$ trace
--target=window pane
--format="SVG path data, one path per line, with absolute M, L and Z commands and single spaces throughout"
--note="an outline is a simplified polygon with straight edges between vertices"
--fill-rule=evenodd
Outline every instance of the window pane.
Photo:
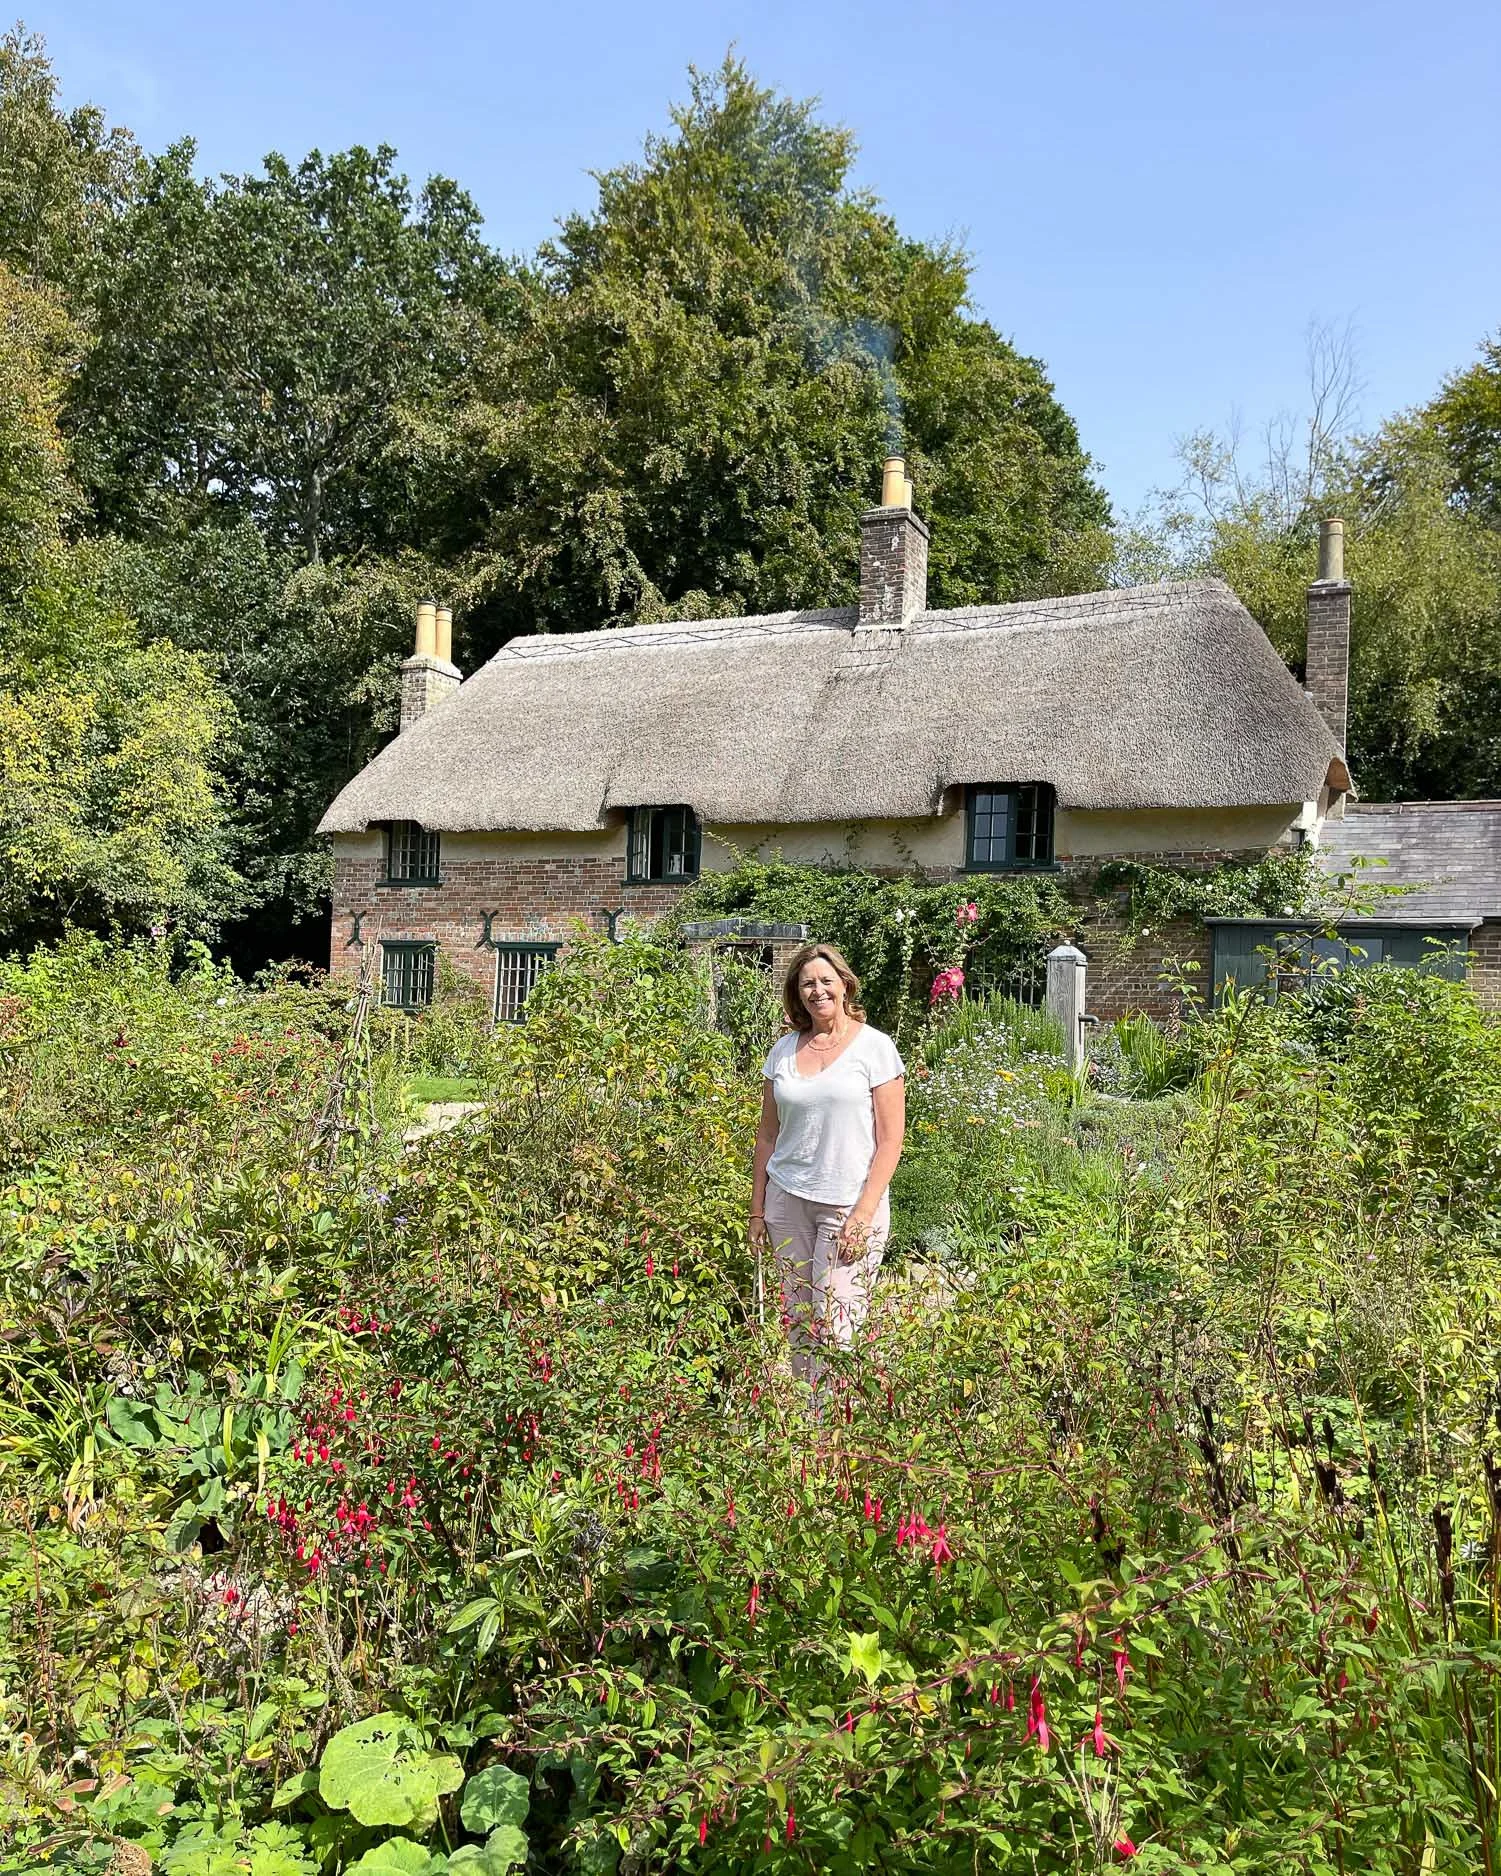
M 496 1020 L 514 1022 L 521 1020 L 528 996 L 552 961 L 552 949 L 545 946 L 497 946 L 497 973 L 495 1011 Z
M 432 1002 L 434 971 L 434 947 L 426 944 L 387 943 L 382 945 L 382 992 L 385 1003 L 408 1010 L 426 1007 Z

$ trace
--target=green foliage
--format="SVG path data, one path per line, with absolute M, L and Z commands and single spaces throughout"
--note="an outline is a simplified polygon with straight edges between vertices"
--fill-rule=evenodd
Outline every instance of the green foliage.
M 693 74 L 691 99 L 674 112 L 672 134 L 648 139 L 642 160 L 602 174 L 596 211 L 570 216 L 531 267 L 514 271 L 449 462 L 449 512 L 479 518 L 483 532 L 466 529 L 484 646 L 520 630 L 825 605 L 854 599 L 860 513 L 873 497 L 878 463 L 888 447 L 905 446 L 934 535 L 929 594 L 940 605 L 1098 584 L 1109 510 L 1039 362 L 1022 356 L 968 308 L 970 261 L 959 249 L 905 239 L 872 198 L 849 187 L 853 137 L 760 85 L 732 58 L 713 74 Z
M 1058 1872 L 1137 1866 L 1462 1876 L 1495 1846 L 1494 1407 L 1501 1296 L 1495 1277 L 1497 1037 L 1462 986 L 1391 969 L 1316 981 L 1309 996 L 1232 997 L 1195 1029 L 1196 1081 L 1168 1099 L 1101 1101 L 1057 1064 L 1043 1018 L 997 1001 L 933 1018 L 912 1047 L 909 1155 L 934 1209 L 917 1258 L 889 1260 L 862 1344 L 830 1359 L 816 1399 L 790 1378 L 775 1298 L 763 1317 L 742 1236 L 756 1095 L 692 965 L 638 939 L 582 945 L 538 987 L 530 1024 L 499 1031 L 475 1067 L 488 1103 L 479 1126 L 398 1155 L 357 1136 L 330 1156 L 286 1113 L 290 1011 L 335 1027 L 336 1007 L 279 985 L 255 997 L 215 973 L 172 979 L 147 950 L 44 953 L 5 977 L 6 1087 L 27 1064 L 52 1115 L 72 1060 L 85 1113 L 108 1106 L 87 1045 L 125 1020 L 157 1124 L 104 1116 L 94 1151 L 58 1153 L 22 1101 L 9 1107 L 10 1164 L 0 1194 L 1 1478 L 12 1512 L 0 1533 L 0 1758 L 9 1853 L 82 1869 L 146 1854 L 164 1866 L 298 1876 L 329 1865 L 385 1876 L 647 1866 Z M 212 1474 L 224 1482 L 217 1546 L 170 1554 L 167 1530 Z M 1154 1073 L 1155 1045 L 1136 1027 L 1126 1057 Z M 214 1064 L 226 1031 L 251 1045 Z
M 1177 921 L 1215 917 L 1280 916 L 1307 912 L 1329 896 L 1330 880 L 1308 849 L 1271 853 L 1251 862 L 1224 862 L 1211 869 L 1176 868 L 1145 861 L 1113 860 L 1101 866 L 1095 878 L 1098 889 L 1114 897 L 1117 908 L 1124 914 L 1126 939 L 1132 944 Z
M 64 113 L 57 104 L 58 84 L 40 39 L 17 24 L 0 36 L 0 265 L 35 283 L 43 281 L 74 290 L 85 288 L 108 230 L 139 184 L 142 160 L 129 131 L 107 128 L 101 110 L 88 104 Z
M 805 923 L 814 935 L 841 948 L 861 980 L 867 1009 L 875 1022 L 898 1033 L 914 1006 L 926 1009 L 932 978 L 947 966 L 962 965 L 972 988 L 1004 990 L 1018 973 L 1034 974 L 1046 949 L 1076 928 L 1080 914 L 1055 877 L 977 875 L 935 886 L 916 874 L 886 877 L 853 866 L 817 867 L 746 856 L 730 871 L 706 874 L 682 900 L 669 925 L 743 912 L 767 920 Z M 975 921 L 959 918 L 960 908 L 976 905 Z

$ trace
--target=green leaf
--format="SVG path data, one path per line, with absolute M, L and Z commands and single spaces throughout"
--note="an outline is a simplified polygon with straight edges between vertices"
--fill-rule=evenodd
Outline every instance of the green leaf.
M 883 1664 L 883 1654 L 878 1631 L 862 1634 L 851 1631 L 849 1635 L 849 1655 L 848 1672 L 861 1674 L 868 1685 L 873 1686 L 879 1678 Z
M 508 1767 L 493 1764 L 474 1774 L 464 1787 L 460 1813 L 465 1828 L 483 1835 L 501 1824 L 520 1825 L 528 1815 L 530 1791 L 528 1780 Z
M 158 1443 L 156 1417 L 152 1409 L 143 1403 L 122 1397 L 114 1397 L 106 1405 L 106 1418 L 112 1432 L 126 1444 L 139 1448 L 149 1448 Z
M 275 1810 L 288 1806 L 304 1796 L 318 1791 L 319 1775 L 316 1769 L 309 1767 L 291 1776 L 278 1786 L 271 1799 L 271 1808 Z
M 394 1836 L 369 1849 L 348 1869 L 347 1876 L 427 1876 L 437 1859 L 425 1848 L 408 1838 Z
M 384 1712 L 345 1728 L 329 1742 L 319 1772 L 319 1793 L 331 1808 L 348 1810 L 361 1824 L 405 1827 L 424 1822 L 435 1813 L 437 1798 L 463 1784 L 463 1766 L 455 1756 L 431 1753 L 416 1745 L 410 1724 L 400 1716 Z
M 525 1862 L 529 1850 L 525 1834 L 513 1824 L 501 1825 L 491 1832 L 483 1846 L 464 1845 L 448 1858 L 448 1871 L 458 1876 L 505 1876 L 505 1872 Z

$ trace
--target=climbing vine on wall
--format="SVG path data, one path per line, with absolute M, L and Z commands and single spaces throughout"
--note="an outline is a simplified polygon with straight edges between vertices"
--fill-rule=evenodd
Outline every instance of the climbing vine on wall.
M 968 989 L 1007 989 L 1017 973 L 1038 964 L 1047 947 L 1078 931 L 1082 913 L 1057 874 L 977 875 L 931 884 L 918 875 L 885 876 L 852 867 L 828 868 L 747 859 L 730 871 L 707 876 L 684 898 L 673 918 L 673 924 L 738 914 L 806 924 L 813 935 L 839 946 L 862 980 L 867 1007 L 874 1021 L 894 1028 L 907 998 L 927 1002 L 933 981 L 946 971 L 961 970 Z
M 1310 849 L 1272 853 L 1251 862 L 1225 862 L 1207 870 L 1128 860 L 1107 861 L 1095 874 L 1093 885 L 1105 909 L 1124 922 L 1123 943 L 1132 946 L 1171 922 L 1189 919 L 1277 916 L 1305 913 L 1329 893 L 1329 879 Z

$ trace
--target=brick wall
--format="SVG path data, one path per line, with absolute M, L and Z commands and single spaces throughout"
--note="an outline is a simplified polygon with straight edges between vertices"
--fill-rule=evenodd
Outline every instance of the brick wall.
M 1471 982 L 1483 1007 L 1501 1013 L 1501 921 L 1490 921 L 1478 927 L 1471 937 Z
M 492 994 L 495 975 L 494 953 L 478 945 L 489 912 L 495 940 L 567 942 L 576 920 L 601 933 L 607 926 L 602 912 L 619 908 L 648 927 L 677 901 L 681 887 L 625 885 L 623 857 L 443 859 L 443 881 L 435 887 L 382 887 L 384 864 L 378 857 L 336 855 L 330 969 L 339 976 L 358 972 L 361 950 L 351 943 L 355 913 L 360 913 L 364 939 L 433 939 L 455 969 Z M 1128 946 L 1124 910 L 1095 912 L 1094 862 L 1065 865 L 1064 877 L 1078 884 L 1084 913 L 1075 937 L 1089 960 L 1088 1009 L 1106 1022 L 1137 1010 L 1166 1021 L 1181 1013 L 1181 993 L 1161 978 L 1172 965 L 1198 964 L 1188 981 L 1211 993 L 1211 941 L 1208 929 L 1190 920 L 1177 921 Z M 1472 982 L 1486 1007 L 1501 1010 L 1501 922 L 1490 922 L 1474 933 Z M 1247 854 L 1218 852 L 1147 855 L 1154 864 L 1209 868 Z M 931 868 L 926 875 L 935 881 L 959 877 L 954 868 Z
M 382 886 L 383 860 L 335 854 L 330 970 L 336 975 L 357 974 L 361 949 L 351 942 L 357 913 L 365 940 L 434 940 L 452 966 L 491 994 L 495 979 L 495 955 L 480 945 L 486 913 L 492 914 L 491 935 L 495 940 L 566 942 L 576 920 L 598 932 L 606 929 L 605 910 L 621 909 L 648 926 L 677 900 L 680 887 L 626 885 L 624 859 L 586 858 L 536 860 L 498 856 L 481 859 L 443 859 L 441 883 L 432 887 Z

